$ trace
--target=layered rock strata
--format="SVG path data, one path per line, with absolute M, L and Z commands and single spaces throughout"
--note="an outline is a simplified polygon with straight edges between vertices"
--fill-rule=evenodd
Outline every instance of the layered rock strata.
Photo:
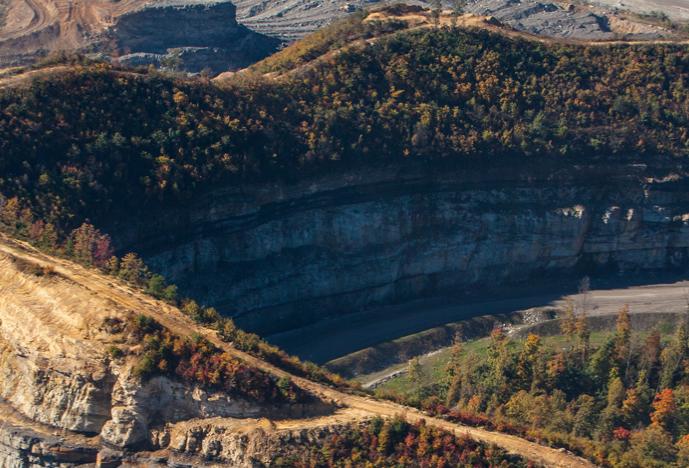
M 330 316 L 441 293 L 463 293 L 481 286 L 491 291 L 503 285 L 606 271 L 615 274 L 684 270 L 689 262 L 689 200 L 686 172 L 670 160 L 650 166 L 642 162 L 621 160 L 615 163 L 590 162 L 580 164 L 508 161 L 446 169 L 409 165 L 352 171 L 329 176 L 311 178 L 295 184 L 259 184 L 219 189 L 197 198 L 195 202 L 150 216 L 145 223 L 111 227 L 123 242 L 123 248 L 142 252 L 151 265 L 180 285 L 186 293 L 235 316 L 241 325 L 265 334 L 287 330 Z

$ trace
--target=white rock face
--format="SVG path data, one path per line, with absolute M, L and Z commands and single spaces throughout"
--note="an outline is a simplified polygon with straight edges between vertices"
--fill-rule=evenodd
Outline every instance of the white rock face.
M 74 284 L 62 284 L 55 278 L 23 272 L 20 265 L 3 256 L 0 260 L 0 398 L 32 420 L 52 426 L 85 433 L 98 433 L 103 425 L 110 417 L 110 391 L 114 382 L 105 355 L 105 349 L 100 340 L 112 339 L 101 328 L 103 319 L 110 314 L 117 315 L 112 305 L 85 292 Z
M 22 260 L 0 253 L 0 466 L 57 466 L 63 463 L 94 461 L 102 441 L 112 447 L 127 448 L 147 443 L 154 426 L 197 418 L 229 417 L 247 418 L 304 411 L 299 407 L 261 405 L 221 392 L 211 392 L 163 377 L 156 377 L 143 382 L 132 374 L 132 367 L 138 361 L 134 354 L 114 361 L 107 351 L 112 346 L 118 346 L 126 354 L 141 346 L 129 340 L 123 325 L 134 312 L 119 306 L 103 292 L 96 293 L 57 274 L 40 270 Z
M 172 454 L 171 460 L 173 464 L 176 457 L 192 456 L 205 460 L 211 460 L 222 465 L 240 468 L 250 468 L 268 466 L 277 458 L 289 452 L 294 453 L 295 449 L 321 444 L 328 435 L 342 433 L 345 429 L 345 424 L 332 424 L 324 426 L 318 419 L 311 421 L 302 421 L 301 429 L 286 429 L 267 420 L 237 421 L 215 419 L 203 421 L 191 421 L 187 423 L 171 424 L 152 432 L 152 445 L 158 448 L 168 448 Z
M 57 437 L 45 436 L 25 429 L 4 424 L 0 426 L 0 466 L 5 468 L 50 467 L 66 467 L 77 466 L 95 462 L 97 455 L 96 447 L 86 445 L 82 446 L 66 444 Z
M 225 417 L 234 417 L 238 418 L 257 417 L 266 411 L 256 405 L 243 400 L 233 398 L 223 393 L 210 393 L 198 388 L 190 387 L 163 377 L 157 377 L 148 381 L 143 385 L 132 375 L 123 374 L 117 382 L 112 392 L 112 419 L 105 424 L 101 434 L 105 442 L 122 447 L 135 445 L 148 440 L 151 423 L 173 422 L 196 418 Z

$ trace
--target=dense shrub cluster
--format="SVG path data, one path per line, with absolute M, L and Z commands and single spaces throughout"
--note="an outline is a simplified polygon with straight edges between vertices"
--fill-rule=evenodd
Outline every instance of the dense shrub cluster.
M 221 339 L 232 344 L 237 348 L 260 358 L 291 373 L 311 380 L 346 389 L 354 389 L 354 384 L 345 380 L 340 376 L 325 369 L 311 362 L 301 361 L 298 357 L 289 355 L 279 348 L 268 343 L 257 335 L 237 328 L 231 318 L 221 316 L 214 308 L 202 308 L 194 300 L 184 300 L 181 305 L 180 310 L 199 324 L 216 329 Z
M 569 449 L 607 466 L 633 467 L 640 466 L 687 466 L 689 462 L 689 346 L 689 321 L 684 320 L 678 325 L 674 336 L 664 345 L 658 331 L 650 332 L 641 343 L 632 340 L 628 308 L 623 306 L 618 316 L 615 334 L 597 348 L 590 345 L 586 316 L 569 314 L 563 321 L 563 334 L 567 339 L 565 348 L 545 348 L 537 335 L 530 335 L 521 343 L 514 343 L 500 328 L 493 331 L 486 355 L 462 354 L 460 342 L 455 344 L 443 381 L 426 385 L 416 376 L 409 377 L 417 382 L 413 393 L 404 395 L 390 394 L 386 396 L 420 406 L 428 411 L 466 424 L 479 425 Z
M 214 345 L 200 336 L 180 337 L 162 327 L 148 316 L 138 315 L 131 324 L 131 330 L 134 340 L 143 343 L 143 350 L 138 363 L 134 370 L 137 375 L 143 378 L 147 378 L 157 375 L 173 376 L 186 382 L 214 390 L 221 390 L 248 398 L 261 403 L 304 402 L 309 400 L 309 396 L 291 383 L 288 379 L 276 379 L 270 375 L 250 366 L 223 352 Z
M 383 420 L 378 418 L 364 425 L 353 425 L 328 437 L 321 443 L 308 446 L 297 446 L 291 449 L 292 453 L 283 456 L 275 460 L 271 466 L 304 468 L 321 467 L 349 467 L 360 466 L 383 467 L 411 466 L 418 467 L 470 467 L 474 468 L 491 467 L 523 467 L 530 466 L 519 457 L 508 455 L 504 450 L 477 442 L 467 437 L 459 437 L 428 426 L 423 423 L 409 424 L 402 419 Z

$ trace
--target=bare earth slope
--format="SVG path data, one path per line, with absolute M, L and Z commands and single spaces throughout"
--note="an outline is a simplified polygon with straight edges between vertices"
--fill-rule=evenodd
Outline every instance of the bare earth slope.
M 105 441 L 112 447 L 130 447 L 146 436 L 159 451 L 156 456 L 176 454 L 199 455 L 209 444 L 198 438 L 211 437 L 217 456 L 238 466 L 246 466 L 246 456 L 255 454 L 244 447 L 240 449 L 237 435 L 251 433 L 278 445 L 286 433 L 326 427 L 376 416 L 390 417 L 401 413 L 409 422 L 425 418 L 429 425 L 499 445 L 510 451 L 549 466 L 584 467 L 590 464 L 574 456 L 511 436 L 458 425 L 424 415 L 416 410 L 391 403 L 348 394 L 286 373 L 223 342 L 212 331 L 199 328 L 175 308 L 141 294 L 110 278 L 63 260 L 44 255 L 21 243 L 3 238 L 0 242 L 0 340 L 2 346 L 0 392 L 0 454 L 10 464 L 12 456 L 40 458 L 42 446 L 48 457 L 62 456 L 83 462 L 99 450 L 102 458 L 110 452 L 100 445 Z M 340 408 L 329 416 L 316 416 L 305 407 L 284 419 L 260 408 L 220 395 L 211 395 L 157 378 L 141 388 L 129 373 L 127 363 L 113 363 L 107 358 L 106 345 L 118 340 L 117 332 L 103 328 L 105 318 L 125 319 L 132 313 L 145 313 L 173 332 L 183 336 L 198 332 L 220 348 L 250 365 L 276 376 L 288 376 L 297 386 Z M 150 428 L 150 405 L 174 398 L 176 416 L 168 415 Z M 134 437 L 132 420 L 141 423 L 147 433 Z M 255 445 L 266 457 L 271 454 L 265 445 Z M 57 439 L 51 428 L 62 429 Z M 196 444 L 187 442 L 193 432 Z M 21 446 L 13 452 L 12 442 Z M 84 439 L 84 433 L 96 436 Z

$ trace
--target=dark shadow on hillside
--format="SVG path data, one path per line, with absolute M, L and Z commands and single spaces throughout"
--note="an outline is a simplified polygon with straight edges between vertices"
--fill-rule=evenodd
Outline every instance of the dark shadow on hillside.
M 478 291 L 461 296 L 443 296 L 376 308 L 345 315 L 321 321 L 309 326 L 265 337 L 270 342 L 303 359 L 319 363 L 324 363 L 365 348 L 446 324 L 485 315 L 503 315 L 506 322 L 508 314 L 521 310 L 537 307 L 546 307 L 568 295 L 577 293 L 578 280 L 572 278 L 564 280 L 539 281 L 538 285 L 529 285 Z M 591 292 L 605 291 L 609 296 L 609 290 L 619 290 L 622 297 L 626 289 L 650 285 L 670 285 L 687 279 L 687 274 L 665 274 L 616 276 L 591 278 Z M 689 283 L 674 286 L 678 289 L 672 297 L 668 297 L 667 312 L 674 307 L 685 311 Z M 662 296 L 653 302 L 658 306 L 663 307 Z M 626 301 L 621 297 L 619 305 Z

